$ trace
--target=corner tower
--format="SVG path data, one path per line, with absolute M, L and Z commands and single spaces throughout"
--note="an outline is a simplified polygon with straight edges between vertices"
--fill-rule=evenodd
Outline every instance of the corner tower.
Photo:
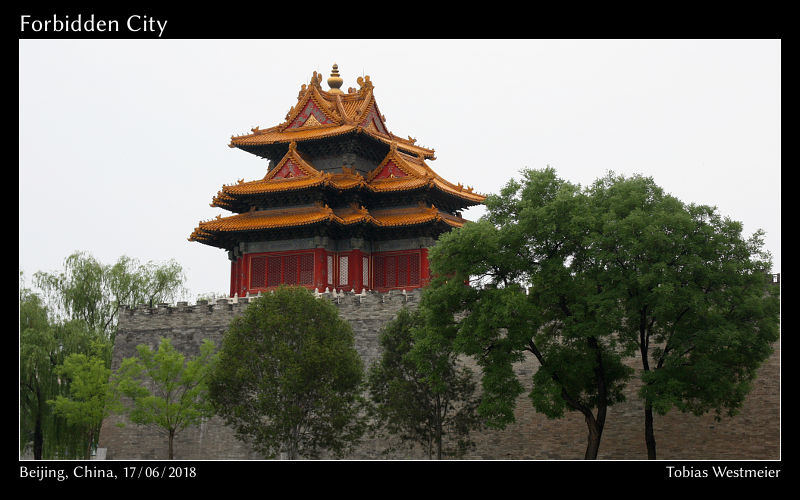
M 465 223 L 460 210 L 483 202 L 485 197 L 459 184 L 452 184 L 435 173 L 426 163 L 435 159 L 434 150 L 416 145 L 414 138 L 402 139 L 388 131 L 385 118 L 379 111 L 369 76 L 356 79 L 360 89 L 339 90 L 343 82 L 334 63 L 327 91 L 321 88 L 322 76 L 314 72 L 309 84 L 302 85 L 296 102 L 281 124 L 266 129 L 254 128 L 251 134 L 232 137 L 229 145 L 268 160 L 267 174 L 261 179 L 223 186 L 210 204 L 234 214 L 201 222 L 188 239 L 227 250 L 231 265 L 230 294 L 242 296 L 266 291 L 281 284 L 303 285 L 312 288 L 351 291 L 421 288 L 429 281 L 427 250 L 440 234 Z

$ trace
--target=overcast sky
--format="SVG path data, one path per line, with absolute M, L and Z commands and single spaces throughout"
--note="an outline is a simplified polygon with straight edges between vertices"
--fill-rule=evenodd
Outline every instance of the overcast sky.
M 522 169 L 552 167 L 567 181 L 587 185 L 610 170 L 624 175 L 643 174 L 685 202 L 715 205 L 721 214 L 742 222 L 746 236 L 760 228 L 766 232 L 765 245 L 774 257 L 773 273 L 781 270 L 780 40 L 310 40 L 19 40 L 19 268 L 29 278 L 35 271 L 58 271 L 69 254 L 82 249 L 107 264 L 126 254 L 143 262 L 175 259 L 186 269 L 190 302 L 200 294 L 228 292 L 230 267 L 225 251 L 186 240 L 199 221 L 230 213 L 208 205 L 222 185 L 265 176 L 266 160 L 227 146 L 231 136 L 279 124 L 315 70 L 327 77 L 336 62 L 347 90 L 361 74 L 371 76 L 377 101 L 390 132 L 436 150 L 437 159 L 428 164 L 445 178 L 485 193 L 496 192 Z M 478 207 L 465 211 L 466 218 L 476 220 L 484 209 Z

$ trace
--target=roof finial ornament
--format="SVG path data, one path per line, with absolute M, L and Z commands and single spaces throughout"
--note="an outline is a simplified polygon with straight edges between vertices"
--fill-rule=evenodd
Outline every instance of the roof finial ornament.
M 334 62 L 332 69 L 331 75 L 328 79 L 327 82 L 330 88 L 330 93 L 339 94 L 343 94 L 344 92 L 340 90 L 344 80 L 340 77 L 338 69 L 338 65 Z

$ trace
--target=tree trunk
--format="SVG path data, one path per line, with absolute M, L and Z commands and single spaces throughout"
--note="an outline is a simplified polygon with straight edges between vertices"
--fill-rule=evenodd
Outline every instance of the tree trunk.
M 600 449 L 600 437 L 601 433 L 591 424 L 589 427 L 589 441 L 586 445 L 586 452 L 583 456 L 584 460 L 597 460 L 597 453 Z
M 286 439 L 283 446 L 283 450 L 280 455 L 281 460 L 295 460 L 298 458 L 297 443 L 297 439 L 298 431 L 294 429 L 290 431 L 290 437 Z
M 173 453 L 173 444 L 175 433 L 175 431 L 171 429 L 169 432 L 169 436 L 168 440 L 169 444 L 168 449 L 168 460 L 172 460 L 174 456 Z
M 648 460 L 656 460 L 656 443 L 654 435 L 653 418 L 652 404 L 648 401 L 645 402 L 645 439 L 647 448 Z
M 33 441 L 33 454 L 35 460 L 42 460 L 43 440 L 43 436 L 41 415 L 37 415 L 37 416 L 34 428 Z
M 656 445 L 654 435 L 653 422 L 652 403 L 646 399 L 645 402 L 645 440 L 647 449 L 648 459 L 652 460 L 656 459 Z M 639 338 L 640 336 L 639 345 L 643 371 L 650 372 L 648 355 L 649 345 L 649 334 L 647 329 L 646 314 L 646 308 L 641 311 L 640 315 Z
M 91 458 L 91 453 L 93 442 L 93 434 L 94 433 L 90 432 L 87 437 L 87 443 L 85 451 L 85 460 L 90 460 Z
M 597 415 L 594 419 L 590 409 L 586 415 L 587 425 L 589 429 L 589 433 L 585 459 L 597 459 L 600 443 L 606 417 L 608 401 L 606 380 L 605 379 L 605 369 L 602 360 L 602 353 L 596 338 L 592 337 L 588 339 L 589 346 L 595 351 L 596 361 L 596 365 L 594 369 L 598 394 L 597 411 Z
M 602 433 L 602 426 L 598 426 L 596 422 L 590 422 L 590 418 L 587 418 L 587 425 L 589 430 L 587 447 L 585 453 L 585 460 L 593 460 L 597 459 Z
M 437 394 L 435 407 L 436 413 L 436 430 L 435 428 L 436 436 L 437 456 L 437 460 L 442 460 L 442 425 L 440 403 L 439 397 Z

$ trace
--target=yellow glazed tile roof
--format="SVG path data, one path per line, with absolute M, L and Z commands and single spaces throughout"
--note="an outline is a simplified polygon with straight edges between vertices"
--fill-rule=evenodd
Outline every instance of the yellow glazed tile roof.
M 469 187 L 448 182 L 431 169 L 420 156 L 413 156 L 398 151 L 396 143 L 390 144 L 390 151 L 381 163 L 365 178 L 351 168 L 344 167 L 343 172 L 331 173 L 323 173 L 315 169 L 296 149 L 296 142 L 291 142 L 287 153 L 281 161 L 261 180 L 245 182 L 241 180 L 236 184 L 223 186 L 212 201 L 211 206 L 227 207 L 240 196 L 292 191 L 319 186 L 331 187 L 339 190 L 358 189 L 366 189 L 373 192 L 397 192 L 429 187 L 462 199 L 472 204 L 479 204 L 485 200 L 485 196 L 475 192 Z M 278 177 L 288 164 L 295 169 L 297 175 L 287 178 Z M 384 175 L 388 169 L 392 171 L 391 175 Z
M 374 192 L 381 192 L 402 191 L 416 189 L 425 186 L 434 187 L 444 192 L 474 203 L 482 203 L 487 196 L 474 192 L 470 186 L 466 188 L 460 184 L 453 184 L 447 181 L 430 168 L 421 157 L 404 154 L 393 145 L 386 157 L 367 177 L 367 187 Z M 380 176 L 388 165 L 392 165 L 404 173 L 406 175 L 380 178 Z
M 331 137 L 353 132 L 361 132 L 387 144 L 394 142 L 410 153 L 430 159 L 434 157 L 434 150 L 416 145 L 413 139 L 403 139 L 391 133 L 386 127 L 384 117 L 380 114 L 373 93 L 373 86 L 368 76 L 358 78 L 359 90 L 349 89 L 348 93 L 327 92 L 321 88 L 322 75 L 314 72 L 309 85 L 303 84 L 297 98 L 297 104 L 290 109 L 283 123 L 266 129 L 252 128 L 251 133 L 231 137 L 229 147 L 245 147 L 294 142 Z
M 434 206 L 429 207 L 423 206 L 416 207 L 395 208 L 387 209 L 377 209 L 370 211 L 370 215 L 374 218 L 378 226 L 385 227 L 409 226 L 429 223 L 431 222 L 442 221 L 453 227 L 462 227 L 466 221 L 462 218 L 451 215 L 441 211 Z
M 256 210 L 227 217 L 218 217 L 208 221 L 201 221 L 189 238 L 190 241 L 206 241 L 213 240 L 216 234 L 303 226 L 325 222 L 332 222 L 343 226 L 361 223 L 369 224 L 375 227 L 394 227 L 418 225 L 441 221 L 453 227 L 462 227 L 466 220 L 441 211 L 434 206 L 423 206 L 383 209 L 369 211 L 363 207 L 350 206 L 334 210 L 325 205 L 319 205 L 286 209 Z

